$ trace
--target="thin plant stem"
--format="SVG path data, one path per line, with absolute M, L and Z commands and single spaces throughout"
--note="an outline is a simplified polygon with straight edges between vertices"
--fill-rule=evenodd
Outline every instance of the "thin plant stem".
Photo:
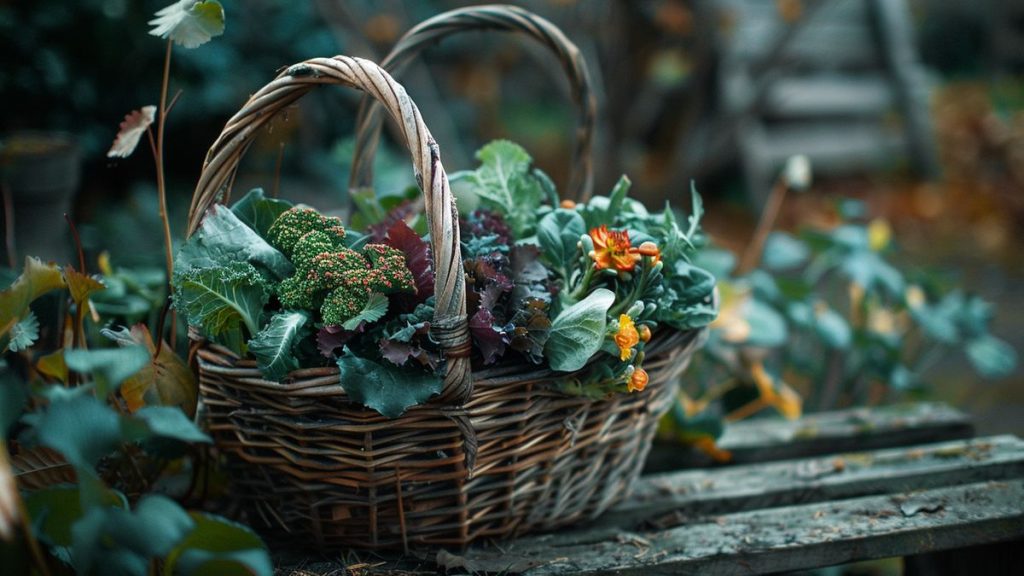
M 66 212 L 64 217 L 70 229 L 76 248 L 79 260 L 80 270 L 82 274 L 88 274 L 86 268 L 86 264 L 83 247 L 81 241 L 78 231 L 72 220 Z
M 17 263 L 15 242 L 13 200 L 10 191 L 6 185 L 0 184 L 0 193 L 2 196 L 4 210 L 5 242 L 9 268 L 14 269 Z
M 752 239 L 745 251 L 736 272 L 736 276 L 741 276 L 753 270 L 761 260 L 765 242 L 774 226 L 785 198 L 788 187 L 785 178 L 779 177 L 776 181 L 761 216 Z
M 156 166 L 159 213 L 163 226 L 167 280 L 168 292 L 170 292 L 173 270 L 172 238 L 167 210 L 166 189 L 163 156 L 164 130 L 166 119 L 170 64 L 172 53 L 173 40 L 168 39 L 166 50 L 162 81 L 156 139 Z M 171 333 L 170 342 L 175 342 L 177 333 L 176 315 L 172 310 L 171 317 Z M 163 338 L 163 334 L 158 334 L 156 338 Z

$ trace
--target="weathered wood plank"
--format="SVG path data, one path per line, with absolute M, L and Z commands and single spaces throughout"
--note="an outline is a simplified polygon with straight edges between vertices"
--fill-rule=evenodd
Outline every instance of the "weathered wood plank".
M 854 453 L 800 460 L 743 465 L 725 468 L 656 474 L 643 477 L 630 497 L 592 525 L 633 530 L 642 525 L 656 526 L 675 522 L 679 519 L 814 502 L 821 502 L 888 493 L 1024 477 L 1024 441 L 1013 436 L 998 436 L 971 440 L 963 440 L 906 448 Z
M 811 414 L 794 421 L 772 418 L 746 420 L 728 425 L 719 442 L 719 447 L 732 453 L 730 464 L 752 463 L 837 453 L 905 446 L 972 437 L 974 433 L 973 425 L 965 414 L 943 403 L 916 403 L 872 408 L 860 408 Z M 647 471 L 653 472 L 685 468 L 705 467 L 715 464 L 706 455 L 688 447 L 658 443 L 649 457 Z
M 863 560 L 888 557 L 1024 538 L 1024 480 L 1017 479 L 1005 482 L 987 482 L 935 489 L 754 511 L 721 516 L 653 532 L 633 532 L 604 529 L 578 531 L 521 539 L 499 547 L 471 550 L 460 558 L 468 569 L 479 572 L 525 573 L 534 576 L 553 574 L 727 574 L 765 573 L 821 567 Z
M 802 119 L 828 117 L 839 117 L 880 116 L 890 111 L 896 104 L 895 94 L 887 78 L 879 74 L 844 75 L 832 74 L 819 74 L 810 76 L 784 77 L 775 80 L 769 88 L 764 101 L 764 115 L 771 119 Z

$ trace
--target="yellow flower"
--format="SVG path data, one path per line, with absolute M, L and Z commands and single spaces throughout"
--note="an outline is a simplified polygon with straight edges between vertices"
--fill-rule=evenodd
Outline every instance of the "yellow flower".
M 630 358 L 633 347 L 639 343 L 640 339 L 639 334 L 631 317 L 625 313 L 619 316 L 619 327 L 614 337 L 614 341 L 620 350 L 620 359 L 625 362 Z
M 642 258 L 641 254 L 632 249 L 627 231 L 610 231 L 603 225 L 597 228 L 592 229 L 589 233 L 594 245 L 594 251 L 590 254 L 598 270 L 613 268 L 620 271 L 629 272 L 633 271 L 636 265 Z
M 885 249 L 889 244 L 891 240 L 892 232 L 891 228 L 888 222 L 882 219 L 873 219 L 868 226 L 868 236 L 870 249 L 877 252 Z
M 629 392 L 638 392 L 644 390 L 649 380 L 648 372 L 641 368 L 636 368 L 632 374 L 627 385 Z

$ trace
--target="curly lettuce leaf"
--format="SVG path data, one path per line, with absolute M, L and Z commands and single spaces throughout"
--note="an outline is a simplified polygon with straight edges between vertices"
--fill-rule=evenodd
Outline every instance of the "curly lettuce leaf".
M 247 225 L 230 209 L 218 204 L 206 215 L 200 228 L 186 242 L 179 252 L 175 260 L 175 269 L 183 271 L 193 268 L 213 268 L 240 262 L 247 262 L 267 272 L 275 279 L 282 279 L 292 275 L 294 268 L 289 260 L 255 231 Z
M 177 274 L 175 285 L 175 307 L 183 314 L 190 325 L 198 327 L 209 337 L 240 355 L 244 355 L 247 350 L 247 335 L 258 334 L 264 305 L 268 302 L 269 292 L 265 281 L 251 264 L 237 262 L 226 266 L 210 268 L 193 268 Z

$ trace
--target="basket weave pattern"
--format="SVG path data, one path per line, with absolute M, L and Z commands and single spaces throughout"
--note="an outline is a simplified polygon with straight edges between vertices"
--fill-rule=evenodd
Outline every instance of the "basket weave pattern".
M 327 549 L 340 547 L 391 548 L 416 544 L 460 546 L 484 537 L 506 537 L 594 518 L 627 493 L 639 475 L 659 419 L 671 405 L 675 379 L 682 373 L 698 340 L 695 332 L 665 336 L 648 348 L 650 381 L 644 392 L 598 400 L 568 396 L 551 389 L 552 372 L 499 368 L 474 373 L 474 393 L 464 407 L 479 441 L 476 465 L 470 478 L 461 452 L 462 432 L 443 406 L 422 405 L 391 421 L 349 402 L 337 385 L 338 369 L 307 370 L 296 373 L 289 384 L 264 381 L 252 361 L 235 359 L 226 349 L 210 346 L 199 351 L 201 393 L 208 410 L 208 424 L 219 448 L 231 458 L 236 491 L 265 527 L 292 534 L 295 540 Z

